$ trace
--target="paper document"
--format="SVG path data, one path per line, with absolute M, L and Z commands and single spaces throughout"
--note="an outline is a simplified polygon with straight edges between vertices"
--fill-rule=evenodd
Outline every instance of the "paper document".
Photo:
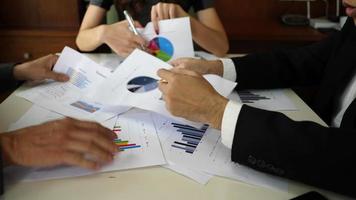
M 111 107 L 107 109 L 104 105 L 84 97 L 87 94 L 92 91 L 111 74 L 109 70 L 97 64 L 85 56 L 66 46 L 61 54 L 61 55 L 54 67 L 54 71 L 67 74 L 70 78 L 70 81 L 64 83 L 56 82 L 50 80 L 46 81 L 40 85 L 36 86 L 19 93 L 17 95 L 26 99 L 45 108 L 70 117 L 81 119 L 103 121 L 113 116 L 112 111 L 116 114 L 127 111 L 129 108 L 115 106 L 116 111 Z
M 254 107 L 267 110 L 274 111 L 288 111 L 297 110 L 297 108 L 293 102 L 285 93 L 285 89 L 275 89 L 271 90 L 254 90 L 238 91 L 239 96 L 242 103 Z
M 120 105 L 121 106 L 134 107 L 159 113 L 166 116 L 173 117 L 166 109 L 165 104 L 162 98 L 162 94 L 158 88 L 158 82 L 160 79 L 157 74 L 157 71 L 162 68 L 167 69 L 173 68 L 167 63 L 158 59 L 143 51 L 136 49 L 120 66 L 120 67 L 95 90 L 88 94 L 88 96 L 92 97 L 94 102 L 98 102 L 103 105 L 110 106 Z M 215 75 L 208 75 L 204 76 L 215 89 L 218 92 L 223 96 L 228 97 L 236 85 L 236 83 L 227 80 Z
M 211 129 L 206 125 L 198 129 L 178 122 L 174 122 L 170 119 L 154 114 L 152 114 L 155 124 L 157 132 L 159 136 L 163 151 L 168 163 L 171 163 L 189 169 L 197 170 L 211 174 L 226 177 L 269 188 L 287 191 L 288 187 L 288 183 L 283 179 L 259 172 L 247 167 L 238 164 L 231 161 L 231 149 L 226 148 L 221 142 L 221 136 L 220 132 L 214 129 Z
M 27 181 L 45 180 L 52 179 L 71 177 L 88 175 L 96 173 L 136 168 L 166 164 L 157 135 L 155 127 L 149 113 L 140 113 L 133 116 L 127 114 L 114 118 L 103 123 L 103 125 L 113 130 L 117 134 L 119 139 L 116 142 L 118 146 L 122 151 L 118 153 L 114 160 L 111 164 L 104 166 L 101 170 L 96 172 L 76 167 L 71 167 L 61 166 L 53 168 L 37 168 L 39 169 L 19 168 L 9 169 L 7 170 L 14 174 L 14 169 L 23 171 L 15 172 L 23 175 L 22 180 Z M 62 117 L 52 113 L 39 107 L 33 106 L 15 125 L 11 128 L 24 128 L 20 125 L 27 126 L 45 122 L 46 115 L 48 120 L 51 120 Z
M 185 57 L 194 57 L 194 52 L 190 21 L 189 17 L 185 17 L 183 18 L 179 18 L 159 21 L 159 35 L 157 35 L 154 29 L 152 22 L 148 23 L 144 29 L 138 29 L 141 35 L 148 43 L 148 51 L 152 52 L 154 56 L 166 62 L 171 61 L 178 58 Z

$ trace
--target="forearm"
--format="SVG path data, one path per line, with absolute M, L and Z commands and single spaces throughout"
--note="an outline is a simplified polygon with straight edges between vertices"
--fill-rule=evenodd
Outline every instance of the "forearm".
M 222 57 L 224 57 L 228 51 L 229 47 L 228 40 L 225 33 L 224 32 L 215 30 L 208 27 L 203 24 L 196 19 L 192 17 L 190 17 L 191 21 L 191 24 L 193 39 L 198 45 L 217 56 Z
M 300 181 L 305 183 L 354 196 L 356 195 L 353 188 L 348 183 L 356 177 L 353 166 L 349 164 L 356 161 L 353 155 L 356 153 L 355 145 L 353 144 L 356 139 L 355 130 L 349 129 L 337 129 L 324 127 L 316 123 L 303 121 L 301 122 L 294 121 L 280 113 L 258 109 L 243 105 L 237 122 L 232 150 L 232 160 L 259 170 L 281 176 Z
M 99 25 L 99 26 L 92 28 L 84 30 L 80 30 L 76 39 L 76 43 L 79 49 L 83 51 L 92 51 L 94 50 L 103 44 L 104 44 L 105 30 L 107 25 Z

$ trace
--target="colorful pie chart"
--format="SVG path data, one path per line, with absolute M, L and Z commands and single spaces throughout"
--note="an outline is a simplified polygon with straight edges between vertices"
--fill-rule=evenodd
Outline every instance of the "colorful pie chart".
M 167 39 L 163 37 L 156 37 L 150 41 L 148 47 L 148 49 L 150 49 L 152 54 L 156 57 L 166 62 L 170 60 L 172 57 L 174 52 L 174 48 L 171 42 Z

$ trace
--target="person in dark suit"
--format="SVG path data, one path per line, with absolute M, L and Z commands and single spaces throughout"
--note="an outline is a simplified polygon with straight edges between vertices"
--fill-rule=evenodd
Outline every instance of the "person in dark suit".
M 209 61 L 190 59 L 182 59 L 172 62 L 176 67 L 171 70 L 159 70 L 158 75 L 166 81 L 160 82 L 159 87 L 163 94 L 167 109 L 174 115 L 200 122 L 209 123 L 213 128 L 221 129 L 222 142 L 232 150 L 231 160 L 264 172 L 292 179 L 347 195 L 356 197 L 356 191 L 353 183 L 356 178 L 356 170 L 352 163 L 356 163 L 356 24 L 356 0 L 343 0 L 349 18 L 341 31 L 323 41 L 310 46 L 293 50 L 284 50 L 261 54 L 253 54 L 240 58 L 234 58 L 230 60 Z M 250 89 L 265 89 L 300 86 L 318 85 L 318 91 L 312 106 L 315 111 L 330 127 L 325 127 L 313 122 L 305 121 L 294 121 L 280 113 L 258 109 L 229 100 L 219 95 L 200 74 L 214 73 L 238 82 L 237 90 Z
M 116 146 L 113 141 L 117 136 L 114 132 L 96 123 L 76 120 L 74 119 L 67 118 L 58 120 L 5 133 L 0 133 L 0 194 L 3 194 L 3 178 L 2 169 L 4 166 L 15 165 L 30 167 L 48 167 L 65 164 L 77 166 L 90 169 L 97 169 L 101 166 L 113 160 L 113 155 L 118 151 Z M 59 57 L 54 55 L 50 55 L 31 62 L 16 65 L 12 64 L 2 64 L 0 67 L 0 88 L 3 89 L 17 85 L 19 81 L 29 81 L 38 82 L 47 79 L 51 79 L 62 82 L 70 80 L 66 75 L 57 73 L 51 70 Z

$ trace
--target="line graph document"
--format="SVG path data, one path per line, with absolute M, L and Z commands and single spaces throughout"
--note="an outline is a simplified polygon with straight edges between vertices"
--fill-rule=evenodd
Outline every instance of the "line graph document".
M 149 113 L 140 113 L 133 116 L 128 113 L 104 122 L 103 125 L 115 131 L 120 141 L 127 141 L 127 143 L 120 153 L 119 152 L 112 163 L 105 166 L 103 168 L 96 172 L 76 167 L 66 166 L 61 166 L 53 168 L 28 168 L 10 167 L 5 170 L 5 175 L 8 174 L 11 178 L 12 174 L 22 174 L 21 181 L 34 181 L 54 179 L 81 176 L 104 172 L 114 171 L 160 165 L 165 165 L 166 163 L 154 125 Z M 34 106 L 14 125 L 10 129 L 17 129 L 36 124 L 55 119 L 61 118 L 61 116 L 37 106 Z
M 156 114 L 152 114 L 161 143 L 163 151 L 168 163 L 170 163 L 190 169 L 196 170 L 219 176 L 226 177 L 269 188 L 287 191 L 288 187 L 288 183 L 283 179 L 259 172 L 231 161 L 231 150 L 225 147 L 221 142 L 221 137 L 219 131 L 211 129 L 204 125 L 200 128 L 198 128 L 172 121 L 172 120 Z

